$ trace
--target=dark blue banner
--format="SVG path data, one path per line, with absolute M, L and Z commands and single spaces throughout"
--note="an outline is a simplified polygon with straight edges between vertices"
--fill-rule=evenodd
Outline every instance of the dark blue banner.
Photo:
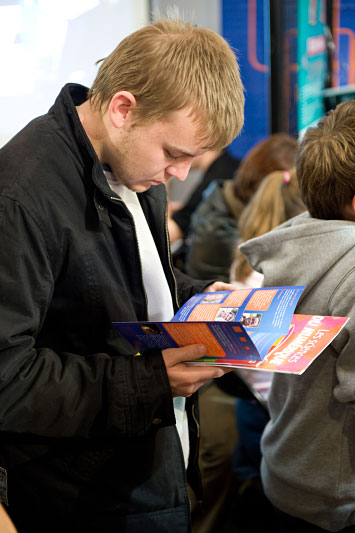
M 241 75 L 245 88 L 246 103 L 245 108 L 245 123 L 241 135 L 230 145 L 229 150 L 234 156 L 239 158 L 243 157 L 248 150 L 260 140 L 269 135 L 270 131 L 270 39 L 269 0 L 222 0 L 222 34 L 236 51 L 241 71 Z

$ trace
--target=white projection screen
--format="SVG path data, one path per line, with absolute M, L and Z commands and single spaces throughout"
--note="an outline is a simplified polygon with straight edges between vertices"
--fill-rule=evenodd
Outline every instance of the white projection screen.
M 33 118 L 47 112 L 64 83 L 75 82 L 90 86 L 97 72 L 95 62 L 109 54 L 125 36 L 149 22 L 149 2 L 144 0 L 0 0 L 0 45 L 1 55 L 0 78 L 0 146 L 6 143 L 10 138 Z

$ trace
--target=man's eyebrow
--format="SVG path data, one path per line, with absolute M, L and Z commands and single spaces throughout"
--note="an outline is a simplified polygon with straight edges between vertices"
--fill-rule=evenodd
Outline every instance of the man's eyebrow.
M 196 154 L 192 154 L 184 150 L 174 146 L 168 146 L 167 149 L 170 152 L 176 152 L 180 154 L 180 156 L 184 156 L 193 158 L 198 156 L 201 155 L 200 153 Z

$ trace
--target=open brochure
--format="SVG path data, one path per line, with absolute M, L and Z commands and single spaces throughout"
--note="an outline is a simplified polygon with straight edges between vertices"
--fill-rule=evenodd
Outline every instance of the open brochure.
M 196 294 L 184 304 L 170 322 L 113 322 L 114 327 L 133 345 L 135 351 L 140 352 L 152 348 L 162 349 L 185 346 L 191 344 L 204 344 L 207 349 L 206 356 L 187 364 L 204 365 L 212 365 L 301 374 L 337 335 L 348 320 L 348 317 L 331 317 L 300 315 L 294 314 L 295 308 L 305 286 L 287 286 L 285 287 L 268 287 Z

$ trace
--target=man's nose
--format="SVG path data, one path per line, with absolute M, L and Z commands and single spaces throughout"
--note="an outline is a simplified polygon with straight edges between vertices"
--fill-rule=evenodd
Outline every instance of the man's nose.
M 175 164 L 168 167 L 167 166 L 166 172 L 172 177 L 176 177 L 179 181 L 183 181 L 186 179 L 190 169 L 191 165 L 191 161 L 187 161 L 183 162 L 180 162 Z

